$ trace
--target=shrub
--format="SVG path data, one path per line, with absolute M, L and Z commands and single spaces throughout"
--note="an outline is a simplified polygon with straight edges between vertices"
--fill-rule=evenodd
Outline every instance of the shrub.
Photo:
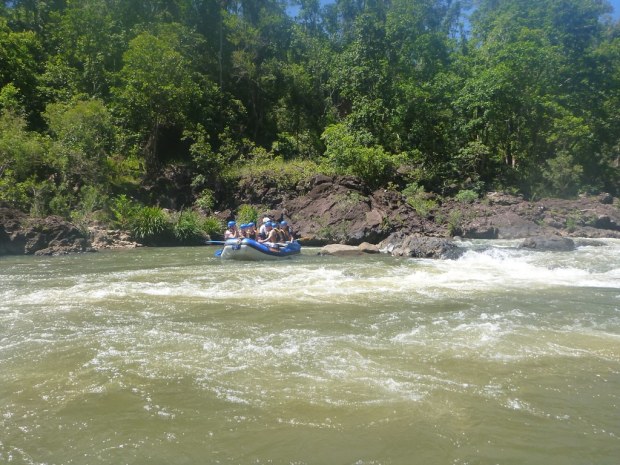
M 203 224 L 202 220 L 199 214 L 190 210 L 183 210 L 173 219 L 172 230 L 174 237 L 181 242 L 189 242 L 198 240 L 204 237 Z
M 570 216 L 566 218 L 566 229 L 570 232 L 574 232 L 577 226 L 577 220 L 575 217 L 571 216 Z
M 462 212 L 458 210 L 452 210 L 449 215 L 448 222 L 448 231 L 449 235 L 453 236 L 458 235 L 462 233 Z
M 70 212 L 70 218 L 74 224 L 84 231 L 87 231 L 87 227 L 89 222 L 97 217 L 101 220 L 103 212 L 100 211 L 104 206 L 107 201 L 107 196 L 95 187 L 93 186 L 84 186 L 80 192 L 80 200 L 77 208 Z
M 407 202 L 420 216 L 427 217 L 433 209 L 434 210 L 437 206 L 437 202 L 428 196 L 423 187 L 414 182 L 408 185 L 402 192 L 402 194 L 405 198 Z
M 215 204 L 215 199 L 214 192 L 210 189 L 204 189 L 197 198 L 193 205 L 207 212 L 212 211 Z
M 258 216 L 258 212 L 255 207 L 247 204 L 242 204 L 238 209 L 236 217 L 238 223 L 247 223 L 252 222 L 257 223 Z
M 73 197 L 66 192 L 61 189 L 57 189 L 53 197 L 49 201 L 49 211 L 51 214 L 60 216 L 65 218 L 69 218 L 72 210 L 73 204 Z M 33 204 L 33 208 L 37 209 L 37 200 L 35 196 Z M 40 205 L 38 208 L 44 210 L 44 206 Z
M 246 177 L 254 179 L 261 179 L 271 184 L 277 185 L 280 189 L 285 190 L 294 189 L 300 182 L 312 177 L 317 174 L 322 173 L 327 174 L 327 170 L 322 169 L 318 164 L 310 160 L 302 160 L 298 159 L 286 161 L 279 157 L 272 158 L 263 156 L 262 158 L 236 164 L 227 175 L 233 178 L 242 178 Z
M 208 235 L 211 236 L 217 235 L 218 236 L 222 234 L 224 230 L 223 224 L 221 220 L 214 216 L 209 216 L 204 218 L 202 226 L 203 231 Z
M 138 207 L 130 220 L 130 231 L 135 238 L 142 240 L 151 240 L 156 238 L 165 234 L 169 228 L 170 224 L 166 214 L 160 207 Z
M 114 224 L 121 229 L 130 229 L 130 224 L 138 209 L 138 205 L 124 194 L 123 194 L 114 198 L 110 207 L 114 218 Z
M 60 171 L 64 180 L 69 184 L 73 184 L 77 182 L 86 183 L 96 183 L 103 182 L 109 178 L 110 172 L 110 166 L 107 162 L 107 155 L 111 150 L 115 136 L 115 128 L 112 116 L 109 110 L 101 100 L 93 99 L 73 101 L 68 103 L 49 103 L 43 115 L 47 122 L 52 138 L 51 153 L 54 164 Z
M 550 189 L 550 194 L 557 195 L 564 197 L 571 197 L 576 195 L 582 183 L 583 173 L 583 167 L 575 162 L 572 156 L 565 152 L 561 152 L 554 158 L 547 161 L 546 167 L 544 167 L 542 173 Z
M 391 179 L 397 167 L 402 161 L 398 155 L 391 154 L 379 146 L 369 146 L 364 143 L 365 134 L 352 131 L 343 123 L 327 126 L 323 134 L 322 138 L 326 146 L 324 165 L 327 170 L 332 169 L 338 174 L 349 174 L 359 177 L 372 187 L 384 186 Z
M 478 199 L 478 193 L 472 190 L 461 190 L 456 194 L 455 199 L 457 201 L 461 203 L 472 203 L 476 200 Z
M 47 139 L 33 132 L 27 130 L 27 121 L 21 111 L 11 111 L 16 95 L 11 95 L 17 90 L 10 84 L 0 90 L 0 105 L 5 108 L 0 108 L 0 202 L 5 202 L 11 206 L 26 211 L 30 210 L 35 216 L 47 214 L 47 207 L 54 193 L 54 186 L 47 180 L 52 172 L 48 153 L 49 143 Z

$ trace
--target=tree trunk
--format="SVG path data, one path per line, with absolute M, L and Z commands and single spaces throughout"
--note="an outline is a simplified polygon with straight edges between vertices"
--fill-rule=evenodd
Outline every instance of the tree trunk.
M 150 133 L 144 149 L 145 164 L 146 178 L 154 178 L 158 172 L 160 167 L 158 152 L 159 123 L 156 123 Z

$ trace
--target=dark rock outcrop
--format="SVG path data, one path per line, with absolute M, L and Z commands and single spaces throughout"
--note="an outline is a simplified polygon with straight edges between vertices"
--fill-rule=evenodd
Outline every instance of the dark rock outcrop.
M 266 212 L 277 218 L 284 218 L 292 222 L 298 235 L 309 245 L 323 245 L 331 243 L 340 243 L 348 245 L 358 245 L 364 242 L 376 244 L 387 237 L 393 232 L 402 229 L 420 231 L 430 234 L 433 227 L 433 222 L 419 216 L 405 201 L 398 192 L 387 190 L 370 191 L 355 178 L 350 176 L 336 177 L 317 175 L 305 188 L 305 194 L 283 201 L 279 208 Z
M 0 255 L 59 255 L 78 252 L 93 251 L 87 236 L 74 225 L 56 216 L 39 219 L 31 218 L 20 212 L 7 208 L 0 208 Z
M 443 238 L 423 236 L 409 235 L 402 232 L 398 232 L 391 235 L 379 244 L 380 251 L 399 257 L 424 258 L 455 259 L 462 255 L 462 250 L 451 240 Z
M 252 185 L 252 193 L 261 192 L 274 200 L 269 211 L 264 212 L 276 218 L 289 220 L 305 244 L 322 246 L 333 243 L 358 245 L 364 242 L 378 244 L 397 232 L 418 237 L 448 238 L 455 235 L 470 239 L 515 239 L 556 235 L 576 237 L 620 237 L 620 209 L 616 200 L 606 194 L 570 200 L 544 199 L 533 202 L 510 194 L 491 192 L 485 198 L 468 203 L 437 199 L 436 206 L 424 215 L 419 214 L 398 191 L 383 189 L 371 191 L 354 177 L 318 175 L 297 185 L 295 192 L 286 192 L 274 197 L 267 186 Z M 397 246 L 397 253 L 427 256 L 426 252 L 409 247 L 409 252 Z M 250 203 L 254 197 L 243 200 Z
M 441 207 L 441 216 L 458 218 L 455 230 L 464 238 L 507 239 L 517 239 L 530 237 L 560 235 L 574 237 L 584 237 L 599 238 L 603 237 L 620 238 L 620 207 L 606 195 L 579 198 L 574 200 L 554 199 L 542 199 L 538 201 L 527 201 L 520 197 L 497 193 L 488 193 L 486 198 L 469 204 L 463 204 L 453 201 L 445 202 Z
M 174 210 L 179 210 L 192 206 L 192 189 L 191 185 L 192 177 L 192 173 L 190 169 L 181 165 L 171 165 L 162 171 L 159 176 L 153 179 L 149 179 L 142 185 L 138 197 L 147 204 L 155 204 L 167 209 Z
M 558 236 L 538 236 L 536 237 L 531 237 L 527 238 L 520 244 L 520 248 L 534 249 L 542 251 L 571 251 L 575 249 L 575 242 L 570 238 Z

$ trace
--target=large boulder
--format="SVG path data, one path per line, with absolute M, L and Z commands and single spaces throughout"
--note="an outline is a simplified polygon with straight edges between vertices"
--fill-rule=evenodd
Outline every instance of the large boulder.
M 596 196 L 584 196 L 573 200 L 559 199 L 543 199 L 536 201 L 527 201 L 520 197 L 497 193 L 489 193 L 485 198 L 468 204 L 447 200 L 441 207 L 441 215 L 445 218 L 456 218 L 452 229 L 464 238 L 489 239 L 519 239 L 531 237 L 559 235 L 577 237 L 620 237 L 620 208 L 617 200 L 607 194 Z
M 127 231 L 113 229 L 109 229 L 102 225 L 94 224 L 88 227 L 92 247 L 97 250 L 104 249 L 134 248 L 143 246 L 141 243 L 135 242 Z
M 544 251 L 571 251 L 575 249 L 575 244 L 573 240 L 567 237 L 555 236 L 539 236 L 527 238 L 520 244 L 520 248 L 534 249 Z
M 343 256 L 358 256 L 368 254 L 375 254 L 380 253 L 379 246 L 365 242 L 357 246 L 339 244 L 329 244 L 323 247 L 319 253 L 320 255 Z
M 45 218 L 31 218 L 20 212 L 7 208 L 0 208 L 0 255 L 58 255 L 77 252 L 84 252 L 93 250 L 86 234 L 72 224 L 55 215 Z
M 366 191 L 360 183 L 356 182 L 356 178 L 346 177 L 340 179 L 326 176 L 317 176 L 312 181 L 306 194 L 295 198 L 284 203 L 284 207 L 298 234 L 308 244 L 321 245 L 329 243 L 341 243 L 349 245 L 357 245 L 364 241 L 371 242 L 376 242 L 387 235 L 383 229 L 384 213 L 373 207 L 370 192 Z
M 379 244 L 379 247 L 382 252 L 398 257 L 425 258 L 452 259 L 456 259 L 462 254 L 462 250 L 451 240 L 444 238 L 413 235 L 409 235 L 402 232 L 398 232 L 391 235 Z
M 513 211 L 506 212 L 498 212 L 493 218 L 493 224 L 497 231 L 497 239 L 515 239 L 540 235 L 544 233 L 545 229 L 535 222 Z
M 292 222 L 298 235 L 307 245 L 323 245 L 333 243 L 339 243 L 349 245 L 359 245 L 365 242 L 375 244 L 386 238 L 394 231 L 403 229 L 428 233 L 433 222 L 424 218 L 419 217 L 398 192 L 387 190 L 370 191 L 357 178 L 350 176 L 332 177 L 318 174 L 304 188 L 304 194 L 284 201 L 280 209 L 269 212 L 276 217 L 283 217 Z
M 319 253 L 320 255 L 343 256 L 357 256 L 365 254 L 358 246 L 354 246 L 338 244 L 330 244 L 323 247 Z

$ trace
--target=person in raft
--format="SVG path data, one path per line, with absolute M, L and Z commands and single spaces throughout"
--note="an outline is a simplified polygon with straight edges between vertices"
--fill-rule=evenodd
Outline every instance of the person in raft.
M 271 225 L 271 230 L 267 235 L 267 239 L 264 244 L 270 247 L 279 247 L 282 245 L 279 243 L 284 242 L 278 228 L 278 223 L 272 220 L 269 224 Z
M 266 225 L 266 239 L 262 242 L 270 247 L 278 248 L 284 245 L 281 243 L 284 241 L 281 234 L 280 230 L 278 228 L 278 222 L 267 222 Z
M 266 237 L 262 242 L 259 238 L 259 242 L 268 247 L 273 251 L 277 251 L 283 246 L 277 226 L 277 222 L 265 222 L 266 228 Z
M 225 240 L 240 237 L 240 233 L 238 229 L 237 230 L 236 222 L 234 221 L 229 221 L 227 224 L 227 229 L 224 234 L 224 238 Z
M 260 243 L 264 243 L 267 242 L 268 238 L 271 233 L 273 229 L 271 221 L 266 221 L 268 222 L 263 221 L 263 223 L 260 228 L 257 241 Z
M 255 224 L 254 222 L 250 222 L 249 224 L 248 222 L 248 229 L 246 233 L 246 237 L 256 241 L 258 239 L 258 235 Z
M 294 239 L 294 234 L 291 227 L 288 224 L 285 220 L 284 220 L 280 222 L 279 229 L 282 241 L 287 242 L 292 242 Z
M 266 237 L 266 225 L 271 222 L 271 219 L 267 216 L 262 219 L 262 223 L 258 231 L 259 235 L 265 235 Z

